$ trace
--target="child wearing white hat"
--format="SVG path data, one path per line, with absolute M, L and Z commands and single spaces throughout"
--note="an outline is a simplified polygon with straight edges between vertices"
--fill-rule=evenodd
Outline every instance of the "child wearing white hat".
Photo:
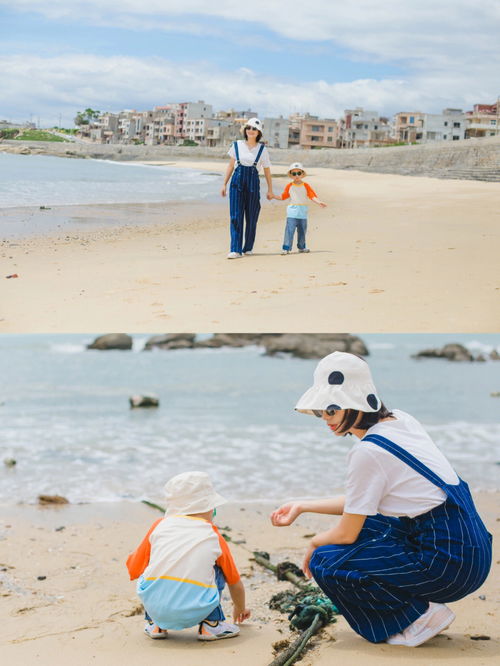
M 273 195 L 273 199 L 284 200 L 290 199 L 290 203 L 287 207 L 287 215 L 284 238 L 282 249 L 282 255 L 290 254 L 293 246 L 293 240 L 296 229 L 297 231 L 297 245 L 299 253 L 308 253 L 309 249 L 306 246 L 307 218 L 308 218 L 308 201 L 311 200 L 323 208 L 327 205 L 319 199 L 313 189 L 303 179 L 306 173 L 301 163 L 297 162 L 291 164 L 288 171 L 288 175 L 293 180 L 286 186 L 281 196 Z
M 126 560 L 131 581 L 138 578 L 137 592 L 145 608 L 146 623 L 144 631 L 148 637 L 155 639 L 167 638 L 169 629 L 178 630 L 198 625 L 198 640 L 210 641 L 233 637 L 239 634 L 238 625 L 226 622 L 221 605 L 221 592 L 227 582 L 233 605 L 233 621 L 240 624 L 251 615 L 245 604 L 245 590 L 228 545 L 212 521 L 215 508 L 225 503 L 225 499 L 214 490 L 209 475 L 204 472 L 193 471 L 180 474 L 169 480 L 165 486 L 167 505 L 165 516 L 155 521 L 139 546 Z

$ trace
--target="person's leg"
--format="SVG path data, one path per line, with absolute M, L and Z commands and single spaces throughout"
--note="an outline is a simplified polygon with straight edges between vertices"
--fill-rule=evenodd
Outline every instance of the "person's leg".
M 214 565 L 215 579 L 216 584 L 219 592 L 219 598 L 221 598 L 222 593 L 225 587 L 225 583 L 226 583 L 224 575 L 221 569 L 218 565 Z M 221 605 L 219 602 L 219 606 L 214 609 L 205 619 L 211 621 L 221 621 L 225 620 L 225 616 Z
M 314 551 L 310 564 L 311 573 L 319 586 L 338 608 L 355 632 L 371 642 L 381 642 L 405 629 L 428 610 L 429 601 L 417 597 L 411 583 L 423 577 L 425 567 L 419 560 L 417 550 L 408 541 L 404 526 L 399 524 L 398 519 L 377 516 L 368 518 L 356 543 L 348 546 L 322 546 Z
M 200 623 L 198 631 L 198 640 L 203 641 L 211 641 L 234 637 L 239 634 L 239 627 L 225 621 L 225 616 L 223 612 L 221 603 Z M 226 582 L 222 571 L 218 565 L 214 566 L 216 584 L 218 589 L 220 598 Z
M 282 249 L 287 252 L 291 251 L 293 244 L 293 239 L 297 222 L 296 218 L 287 217 L 286 220 L 285 230 L 283 244 Z
M 246 191 L 245 210 L 245 239 L 243 247 L 243 253 L 251 252 L 253 249 L 256 233 L 256 228 L 261 207 L 260 200 L 260 192 L 259 187 L 254 187 Z
M 307 219 L 299 219 L 297 222 L 297 246 L 299 250 L 304 251 L 306 248 L 306 241 L 307 223 Z
M 243 232 L 244 208 L 244 193 L 241 188 L 239 182 L 239 178 L 237 178 L 235 173 L 232 178 L 229 191 L 230 207 L 230 253 L 242 254 Z

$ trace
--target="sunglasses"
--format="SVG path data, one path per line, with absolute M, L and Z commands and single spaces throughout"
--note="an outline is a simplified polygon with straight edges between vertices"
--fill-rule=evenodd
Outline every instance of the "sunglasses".
M 321 418 L 325 412 L 328 416 L 332 416 L 339 410 L 330 407 L 328 407 L 324 410 L 311 410 L 316 417 Z
M 245 129 L 246 130 L 259 131 L 261 131 L 256 128 L 257 127 L 246 126 Z
M 300 176 L 304 173 L 301 171 L 291 171 L 290 173 L 292 177 L 299 176 Z

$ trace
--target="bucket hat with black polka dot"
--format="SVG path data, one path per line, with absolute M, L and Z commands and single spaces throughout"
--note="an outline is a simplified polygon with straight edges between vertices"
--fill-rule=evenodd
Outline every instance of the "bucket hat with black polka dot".
M 315 369 L 313 386 L 306 391 L 299 400 L 295 408 L 300 413 L 313 414 L 315 410 L 324 410 L 331 409 L 335 410 L 354 409 L 366 412 L 375 412 L 380 409 L 381 401 L 377 394 L 368 364 L 362 359 L 355 355 L 344 352 L 333 352 L 321 360 Z

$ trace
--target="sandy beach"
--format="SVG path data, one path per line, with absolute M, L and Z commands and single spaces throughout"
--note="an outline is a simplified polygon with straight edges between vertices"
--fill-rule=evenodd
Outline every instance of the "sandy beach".
M 498 184 L 310 168 L 307 180 L 329 206 L 323 210 L 311 205 L 308 236 L 309 254 L 280 255 L 286 204 L 276 201 L 264 203 L 260 218 L 254 256 L 228 262 L 228 201 L 217 203 L 62 206 L 49 209 L 3 209 L 0 214 L 24 231 L 40 228 L 40 216 L 60 231 L 4 240 L 1 244 L 2 272 L 0 283 L 0 332 L 104 332 L 122 330 L 127 332 L 206 331 L 261 332 L 265 331 L 318 332 L 369 330 L 373 332 L 496 332 L 500 324 L 500 286 L 498 269 L 500 198 Z M 175 162 L 175 166 L 224 173 L 224 162 Z M 275 191 L 280 193 L 287 179 L 276 177 L 286 169 L 275 165 Z
M 125 557 L 141 540 L 147 528 L 160 514 L 144 504 L 111 503 L 46 507 L 24 505 L 0 507 L 0 591 L 4 612 L 0 635 L 1 654 L 12 666 L 71 663 L 75 666 L 173 663 L 186 666 L 196 664 L 238 664 L 242 666 L 264 666 L 273 660 L 273 642 L 291 637 L 286 616 L 268 609 L 268 601 L 275 592 L 292 586 L 286 582 L 278 582 L 273 575 L 252 560 L 251 550 L 266 550 L 274 563 L 288 559 L 300 565 L 308 534 L 323 528 L 333 519 L 326 516 L 303 515 L 290 528 L 273 528 L 267 517 L 272 506 L 265 504 L 228 505 L 218 510 L 217 522 L 235 542 L 231 547 L 246 586 L 249 607 L 254 611 L 251 620 L 243 624 L 240 637 L 214 644 L 199 644 L 194 629 L 172 633 L 167 641 L 151 641 L 142 634 L 141 607 L 124 565 Z M 477 497 L 478 507 L 497 544 L 492 571 L 485 585 L 470 597 L 451 605 L 458 617 L 449 629 L 418 649 L 370 644 L 352 632 L 342 616 L 314 639 L 312 648 L 301 662 L 305 666 L 339 663 L 355 666 L 365 659 L 376 666 L 397 660 L 398 664 L 431 663 L 438 658 L 486 666 L 498 655 L 499 639 L 498 622 L 500 597 L 498 540 L 500 528 L 499 493 L 480 493 Z M 473 640 L 477 635 L 490 636 L 490 640 Z M 231 611 L 228 597 L 224 603 L 227 614 Z

